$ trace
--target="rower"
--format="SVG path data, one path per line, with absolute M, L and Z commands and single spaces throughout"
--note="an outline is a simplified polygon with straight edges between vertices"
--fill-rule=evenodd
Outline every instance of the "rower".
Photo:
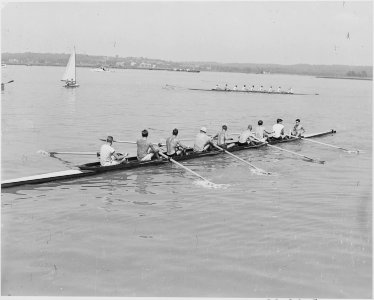
M 237 89 L 237 85 L 235 85 L 233 89 L 235 92 Z
M 274 92 L 273 91 L 273 89 L 271 85 L 268 91 L 270 93 Z
M 216 84 L 215 89 L 216 90 L 221 90 L 221 89 L 218 84 Z
M 236 144 L 234 143 L 228 143 L 227 144 L 228 140 L 232 140 L 233 139 L 229 137 L 227 133 L 227 129 L 228 129 L 226 124 L 225 123 L 222 127 L 222 131 L 216 134 L 213 138 L 213 139 L 217 138 L 217 145 L 221 147 L 226 149 L 229 148 L 233 147 Z
M 242 89 L 244 91 L 248 91 L 248 89 L 245 84 Z
M 281 86 L 279 86 L 277 92 L 280 93 L 281 93 Z
M 226 91 L 230 91 L 230 89 L 226 83 L 225 86 L 224 90 Z
M 241 133 L 239 137 L 238 145 L 241 146 L 245 145 L 254 144 L 254 135 L 252 131 L 252 125 L 249 124 L 246 130 Z
M 137 157 L 139 161 L 150 161 L 154 155 L 157 159 L 160 159 L 158 152 L 159 150 L 154 147 L 152 143 L 151 143 L 147 140 L 148 136 L 148 132 L 145 128 L 142 132 L 142 138 L 137 140 Z
M 293 87 L 289 88 L 288 92 L 289 94 L 293 94 L 293 92 L 292 88 Z
M 252 84 L 251 91 L 254 91 L 255 90 L 255 86 L 253 85 Z
M 293 136 L 300 137 L 305 133 L 305 129 L 303 127 L 300 122 L 300 119 L 296 119 L 295 124 L 291 132 L 292 137 Z
M 178 130 L 176 127 L 172 132 L 172 136 L 167 138 L 166 140 L 167 154 L 169 157 L 173 157 L 177 155 L 180 155 L 188 147 L 182 144 L 177 137 L 178 135 Z
M 261 120 L 258 121 L 258 125 L 255 129 L 255 135 L 256 139 L 262 142 L 266 142 L 268 138 L 268 136 L 272 133 L 267 131 L 263 125 L 263 121 Z
M 263 86 L 261 84 L 259 91 L 262 92 L 263 92 Z
M 280 140 L 286 137 L 286 135 L 284 133 L 284 125 L 282 124 L 283 120 L 279 118 L 277 119 L 277 123 L 273 125 L 273 134 L 271 138 L 273 139 Z
M 113 141 L 113 137 L 112 136 L 108 136 L 106 140 L 106 143 L 101 146 L 100 151 L 100 162 L 101 166 L 106 166 L 117 165 L 124 162 L 128 162 L 127 161 L 128 152 L 124 155 L 115 152 L 115 150 L 112 146 Z
M 209 137 L 206 133 L 207 129 L 205 127 L 201 127 L 200 131 L 197 135 L 195 139 L 194 148 L 193 148 L 195 152 L 200 152 L 209 150 L 210 146 L 212 143 L 212 138 Z

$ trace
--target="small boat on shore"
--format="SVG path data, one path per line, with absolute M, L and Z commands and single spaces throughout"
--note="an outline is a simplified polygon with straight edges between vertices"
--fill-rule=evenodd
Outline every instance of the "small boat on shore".
M 145 161 L 147 162 L 139 162 L 135 156 L 128 158 L 128 163 L 104 167 L 100 165 L 100 161 L 79 165 L 77 169 L 67 170 L 37 175 L 2 181 L 1 186 L 3 188 L 7 188 L 31 184 L 37 184 L 63 180 L 67 180 L 99 174 L 104 172 L 125 170 L 144 167 L 160 166 L 169 163 L 168 159 Z M 191 149 L 188 149 L 184 155 L 173 157 L 174 161 L 184 161 L 188 160 L 214 156 L 224 153 L 220 150 L 213 150 L 205 152 L 195 152 Z M 266 143 L 261 143 L 263 144 L 239 146 L 237 144 L 231 148 L 227 149 L 227 151 L 232 152 L 247 150 L 255 150 L 266 146 Z M 305 135 L 304 138 L 312 138 L 319 137 L 336 133 L 334 129 L 323 132 Z M 279 140 L 272 140 L 269 144 L 287 143 L 300 140 L 300 138 L 294 137 L 289 139 Z
M 318 95 L 317 93 L 313 94 L 294 93 L 282 92 L 273 91 L 271 92 L 267 91 L 245 90 L 237 90 L 213 89 L 208 89 L 192 88 L 188 88 L 188 90 L 201 91 L 216 92 L 235 93 L 255 93 L 260 94 L 279 95 Z

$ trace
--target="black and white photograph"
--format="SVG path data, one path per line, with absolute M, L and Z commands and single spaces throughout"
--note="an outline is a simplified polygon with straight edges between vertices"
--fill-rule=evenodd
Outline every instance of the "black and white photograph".
M 1 2 L 1 297 L 26 297 L 175 298 L 315 299 L 373 299 L 372 155 L 373 131 L 373 1 L 15 1 Z

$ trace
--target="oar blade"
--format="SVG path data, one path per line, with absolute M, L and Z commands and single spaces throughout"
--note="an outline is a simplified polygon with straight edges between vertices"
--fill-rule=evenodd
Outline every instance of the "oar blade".
M 49 152 L 44 150 L 38 150 L 37 153 L 42 155 L 43 156 L 49 156 L 47 157 L 53 156 L 54 153 L 53 152 Z

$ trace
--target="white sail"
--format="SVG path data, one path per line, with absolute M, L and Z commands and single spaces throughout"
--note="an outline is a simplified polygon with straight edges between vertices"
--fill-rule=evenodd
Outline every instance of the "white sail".
M 75 56 L 75 48 L 74 50 L 70 57 L 64 74 L 62 78 L 63 81 L 69 81 L 76 82 L 76 75 Z

